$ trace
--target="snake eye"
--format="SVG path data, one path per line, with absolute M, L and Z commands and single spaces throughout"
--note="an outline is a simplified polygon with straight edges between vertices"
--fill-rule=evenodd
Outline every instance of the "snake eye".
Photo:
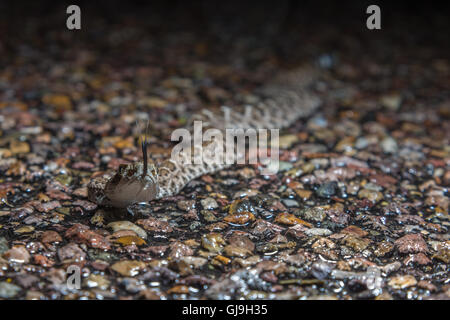
M 118 170 L 119 172 L 123 174 L 126 170 L 128 166 L 127 164 L 120 164 Z

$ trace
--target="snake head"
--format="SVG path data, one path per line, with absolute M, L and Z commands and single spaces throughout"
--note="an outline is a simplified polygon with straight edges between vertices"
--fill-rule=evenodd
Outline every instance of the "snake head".
M 106 183 L 105 190 L 105 195 L 109 204 L 114 207 L 125 208 L 133 204 L 151 201 L 157 196 L 159 191 L 158 178 L 158 172 L 153 162 L 148 160 L 147 149 L 147 139 L 148 121 L 145 137 L 141 143 L 143 161 L 129 164 L 124 164 L 120 165 L 118 170 L 114 176 Z
M 133 204 L 151 201 L 156 197 L 159 191 L 157 168 L 151 163 L 136 162 L 137 163 L 125 164 L 120 165 L 118 170 L 114 176 L 106 183 L 105 190 L 105 194 L 108 204 L 114 207 L 125 208 Z

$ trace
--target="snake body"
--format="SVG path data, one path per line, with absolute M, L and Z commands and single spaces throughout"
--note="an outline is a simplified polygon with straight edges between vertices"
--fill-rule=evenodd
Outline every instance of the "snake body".
M 152 162 L 147 163 L 145 146 L 143 145 L 144 161 L 120 166 L 116 172 L 109 172 L 99 177 L 93 178 L 88 185 L 88 196 L 90 200 L 100 205 L 116 207 L 125 207 L 140 202 L 146 202 L 176 195 L 190 181 L 200 176 L 223 169 L 232 165 L 229 161 L 217 161 L 213 156 L 222 141 L 214 140 L 202 146 L 207 153 L 200 162 L 189 163 L 185 161 L 190 155 L 181 153 L 180 157 L 176 159 L 167 159 L 157 164 Z M 320 104 L 320 100 L 311 88 L 319 77 L 320 71 L 314 67 L 303 67 L 292 71 L 281 73 L 255 92 L 260 101 L 252 106 L 242 106 L 230 108 L 225 108 L 225 112 L 213 112 L 207 109 L 193 116 L 192 120 L 202 120 L 204 128 L 216 128 L 223 132 L 227 129 L 279 129 L 288 127 L 299 118 L 306 117 L 313 113 Z M 237 154 L 234 160 L 244 157 L 244 154 Z M 195 150 L 190 154 L 195 154 Z

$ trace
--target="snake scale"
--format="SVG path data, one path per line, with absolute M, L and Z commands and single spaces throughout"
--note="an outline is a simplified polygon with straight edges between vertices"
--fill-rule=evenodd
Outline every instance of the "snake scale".
M 176 195 L 190 181 L 200 176 L 217 171 L 232 165 L 228 162 L 218 161 L 212 157 L 209 160 L 207 154 L 200 163 L 186 163 L 186 153 L 177 159 L 169 158 L 159 163 L 155 163 L 147 159 L 146 140 L 142 141 L 143 161 L 120 165 L 116 172 L 109 172 L 94 178 L 88 183 L 88 198 L 99 205 L 124 208 L 136 203 L 146 202 Z M 214 112 L 206 109 L 192 117 L 196 120 L 202 120 L 204 128 L 214 128 L 224 131 L 228 129 L 280 129 L 288 127 L 294 123 L 297 119 L 311 115 L 321 103 L 320 99 L 314 93 L 313 87 L 320 75 L 320 70 L 313 66 L 309 66 L 282 73 L 276 76 L 255 92 L 259 102 L 251 106 L 239 106 L 231 108 L 225 108 L 227 112 Z M 213 155 L 221 142 L 215 140 L 203 146 L 209 155 Z M 245 155 L 237 154 L 235 160 Z

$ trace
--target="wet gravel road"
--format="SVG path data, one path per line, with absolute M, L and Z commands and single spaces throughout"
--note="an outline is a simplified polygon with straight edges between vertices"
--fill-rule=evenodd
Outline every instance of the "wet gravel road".
M 9 299 L 375 299 L 449 299 L 450 225 L 449 217 L 450 153 L 450 67 L 445 32 L 408 31 L 408 22 L 398 21 L 397 27 L 373 34 L 359 26 L 340 24 L 333 28 L 306 19 L 304 25 L 266 20 L 269 32 L 233 34 L 225 23 L 210 20 L 210 28 L 199 28 L 195 21 L 180 21 L 180 28 L 162 28 L 162 18 L 139 19 L 126 12 L 114 23 L 105 18 L 88 19 L 88 27 L 77 33 L 62 28 L 57 13 L 41 21 L 33 17 L 19 21 L 15 16 L 0 22 L 0 298 Z M 168 156 L 171 131 L 185 125 L 191 115 L 199 110 L 253 101 L 252 91 L 278 71 L 293 68 L 307 60 L 323 67 L 325 76 L 316 89 L 324 103 L 320 111 L 280 133 L 280 172 L 273 176 L 261 176 L 259 166 L 237 166 L 191 181 L 179 195 L 127 212 L 98 207 L 87 200 L 87 183 L 94 175 L 140 158 L 136 120 L 150 119 L 150 156 L 155 158 Z M 71 289 L 66 284 L 66 269 L 73 264 L 81 268 L 81 289 Z M 437 16 L 433 23 L 444 23 Z

